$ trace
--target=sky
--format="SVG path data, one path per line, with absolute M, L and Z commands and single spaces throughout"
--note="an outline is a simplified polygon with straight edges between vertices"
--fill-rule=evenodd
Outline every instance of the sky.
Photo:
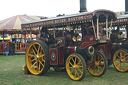
M 13 16 L 26 14 L 28 15 L 41 16 L 50 17 L 54 17 L 59 14 L 67 14 L 65 15 L 79 13 L 80 7 L 80 0 L 1 0 L 0 7 L 0 20 L 5 20 L 3 19 L 9 18 Z M 124 11 L 125 11 L 125 0 L 86 0 L 87 8 L 87 9 L 89 12 L 92 11 L 99 9 L 107 9 L 115 12 Z

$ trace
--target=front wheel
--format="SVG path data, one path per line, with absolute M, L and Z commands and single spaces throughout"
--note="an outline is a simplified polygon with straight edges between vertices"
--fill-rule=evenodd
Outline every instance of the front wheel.
M 86 64 L 84 58 L 80 55 L 76 53 L 72 53 L 74 54 L 69 55 L 66 61 L 66 69 L 67 73 L 71 79 L 76 80 L 81 80 L 85 77 L 86 73 Z
M 105 74 L 106 71 L 108 66 L 106 56 L 105 58 L 104 54 L 98 51 L 95 51 L 95 53 L 92 59 L 93 60 L 88 61 L 89 64 L 88 69 L 89 73 L 94 76 L 103 76 L 101 75 Z
M 128 50 L 124 49 L 120 49 L 116 51 L 113 57 L 113 64 L 116 70 L 120 72 L 124 72 L 128 71 Z
M 42 75 L 46 73 L 49 69 L 50 67 L 49 62 L 48 51 L 48 47 L 44 42 L 37 40 L 39 41 L 34 41 L 29 44 L 26 50 L 26 55 L 25 56 L 27 68 L 28 68 L 29 72 L 35 75 Z

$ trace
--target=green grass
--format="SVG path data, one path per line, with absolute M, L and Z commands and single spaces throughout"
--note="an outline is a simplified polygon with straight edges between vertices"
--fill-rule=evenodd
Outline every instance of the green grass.
M 23 55 L 7 56 L 8 57 L 0 55 L 0 85 L 128 85 L 128 72 L 124 73 L 117 72 L 113 66 L 113 65 L 110 66 L 107 71 L 106 74 L 100 77 L 96 77 L 92 76 L 87 72 L 86 76 L 85 77 L 82 81 L 74 81 L 69 78 L 66 72 L 55 72 L 51 67 L 50 70 L 44 76 L 40 76 L 30 75 L 25 75 L 23 71 L 22 70 L 22 66 L 25 65 L 25 56 Z

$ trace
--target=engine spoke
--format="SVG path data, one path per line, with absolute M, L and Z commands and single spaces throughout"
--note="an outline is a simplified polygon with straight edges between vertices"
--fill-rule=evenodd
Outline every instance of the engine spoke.
M 37 54 L 39 54 L 40 48 L 42 46 L 39 45 L 38 49 Z
M 39 63 L 44 67 L 44 66 L 40 60 L 39 59 Z
M 31 68 L 35 66 L 34 65 L 38 62 L 36 61 L 31 67 Z
M 37 53 L 37 49 L 33 43 L 33 46 Z
M 31 62 L 35 61 L 35 59 L 32 59 Z
M 29 54 L 28 55 L 28 56 L 35 57 L 35 55 Z

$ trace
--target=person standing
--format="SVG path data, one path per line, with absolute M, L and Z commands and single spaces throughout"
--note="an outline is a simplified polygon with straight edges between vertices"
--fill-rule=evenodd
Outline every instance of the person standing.
M 8 45 L 5 45 L 5 51 L 7 57 L 8 55 Z
M 9 55 L 14 55 L 15 44 L 13 42 L 9 42 Z

